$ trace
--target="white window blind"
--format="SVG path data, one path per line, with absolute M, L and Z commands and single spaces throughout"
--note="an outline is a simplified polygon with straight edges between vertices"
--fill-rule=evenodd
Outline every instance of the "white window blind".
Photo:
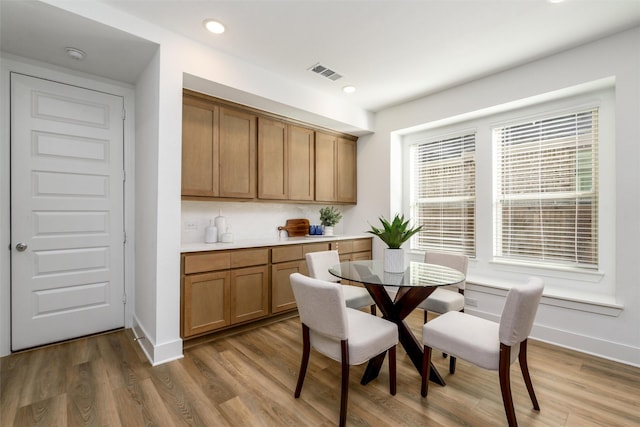
M 494 257 L 528 262 L 588 268 L 597 268 L 598 261 L 598 109 L 591 109 L 493 129 L 494 152 L 496 156 Z
M 475 190 L 475 133 L 466 133 L 462 135 L 436 139 L 410 146 L 411 215 L 415 223 L 424 227 L 412 240 L 412 248 L 420 250 L 436 250 L 463 253 L 475 257 L 475 213 L 476 209 Z

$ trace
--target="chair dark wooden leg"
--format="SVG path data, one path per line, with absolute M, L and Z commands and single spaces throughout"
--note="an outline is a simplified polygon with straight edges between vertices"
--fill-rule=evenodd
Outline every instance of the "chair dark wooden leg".
M 425 310 L 423 312 L 423 323 L 426 324 L 428 320 L 428 312 L 429 311 Z
M 533 405 L 534 409 L 539 411 L 540 409 L 533 387 L 528 368 L 527 357 L 527 341 L 526 339 L 520 343 L 519 358 L 519 362 L 522 374 Z
M 389 355 L 389 367 L 390 395 L 396 395 L 396 346 L 392 346 L 388 351 Z
M 510 357 L 511 347 L 500 343 L 499 366 L 499 374 L 500 384 L 504 406 L 508 422 L 509 427 L 516 427 L 517 423 L 510 385 Z
M 377 315 L 376 305 L 374 304 L 370 306 L 370 311 L 372 315 Z
M 307 368 L 309 359 L 310 352 L 310 348 L 309 329 L 306 325 L 302 324 L 303 346 L 303 350 L 299 374 L 296 389 L 294 395 L 297 399 L 300 395 L 306 373 Z
M 422 373 L 421 393 L 422 397 L 426 397 L 428 393 L 429 374 L 431 361 L 431 355 L 432 351 L 430 347 L 424 345 L 424 350 L 421 373 Z
M 348 400 L 349 374 L 349 363 L 348 340 L 341 340 L 341 355 L 342 375 L 341 394 L 340 413 L 340 417 L 339 426 L 342 427 L 346 425 L 347 402 Z

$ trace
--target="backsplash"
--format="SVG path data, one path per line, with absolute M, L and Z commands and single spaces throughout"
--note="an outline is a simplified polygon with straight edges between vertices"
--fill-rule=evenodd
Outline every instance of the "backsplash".
M 182 201 L 181 216 L 181 244 L 204 242 L 206 228 L 209 224 L 209 220 L 213 221 L 220 213 L 225 217 L 228 231 L 233 234 L 234 241 L 254 239 L 278 240 L 278 226 L 284 226 L 287 219 L 300 218 L 308 218 L 311 224 L 320 224 L 319 217 L 319 210 L 326 205 L 318 204 L 309 205 L 303 204 L 275 203 L 195 201 Z M 335 227 L 335 234 L 343 234 L 342 223 L 338 223 Z M 344 213 L 353 207 L 346 205 L 336 207 Z M 286 237 L 286 232 L 282 231 L 282 236 Z

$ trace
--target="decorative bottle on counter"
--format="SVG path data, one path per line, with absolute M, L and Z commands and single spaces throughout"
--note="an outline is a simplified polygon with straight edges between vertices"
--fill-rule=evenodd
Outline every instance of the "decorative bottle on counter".
M 217 240 L 219 241 L 223 241 L 222 239 L 222 235 L 227 232 L 226 218 L 221 215 L 221 210 L 219 210 L 219 214 L 215 219 L 215 226 L 217 229 Z
M 210 223 L 208 227 L 206 227 L 205 232 L 205 243 L 216 243 L 218 240 L 218 229 L 213 224 L 213 220 L 210 220 Z

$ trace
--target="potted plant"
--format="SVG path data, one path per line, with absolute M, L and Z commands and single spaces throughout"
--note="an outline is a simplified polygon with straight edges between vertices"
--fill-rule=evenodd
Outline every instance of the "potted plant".
M 386 245 L 384 257 L 384 270 L 388 272 L 397 273 L 402 273 L 404 270 L 404 254 L 401 245 L 422 229 L 422 226 L 412 227 L 409 226 L 410 220 L 405 220 L 404 215 L 396 214 L 391 222 L 382 217 L 379 218 L 384 228 L 378 228 L 373 226 L 366 232 L 378 236 Z
M 324 235 L 333 235 L 334 230 L 333 227 L 339 222 L 342 217 L 342 213 L 336 208 L 332 206 L 328 206 L 320 209 L 320 221 L 324 229 Z

